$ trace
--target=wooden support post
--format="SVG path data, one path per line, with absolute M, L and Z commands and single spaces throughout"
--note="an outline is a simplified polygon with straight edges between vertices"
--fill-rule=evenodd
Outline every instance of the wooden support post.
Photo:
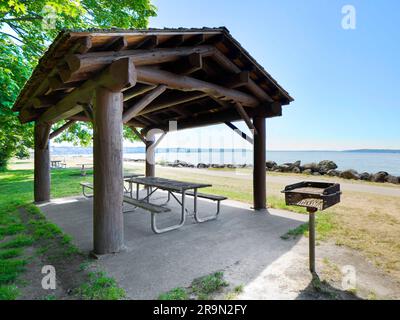
M 49 139 L 50 125 L 46 124 L 42 124 L 36 123 L 34 130 L 34 201 L 37 202 L 50 201 L 50 162 L 49 143 Z
M 254 137 L 254 145 L 253 158 L 254 162 L 253 177 L 253 201 L 255 210 L 266 209 L 266 166 L 265 168 L 266 160 L 266 148 L 265 125 L 265 118 L 261 117 L 254 117 L 253 122 L 254 126 L 258 133 Z
M 94 241 L 94 254 L 103 254 L 119 252 L 123 246 L 123 215 L 122 211 L 123 195 L 122 138 L 122 120 L 123 96 L 120 91 L 115 92 L 103 87 L 98 87 L 95 94 L 94 121 L 94 197 L 93 205 Z
M 151 146 L 155 143 L 155 134 L 150 131 L 149 131 L 146 136 L 146 160 L 145 173 L 146 177 L 154 177 L 155 175 L 155 150 L 156 149 Z

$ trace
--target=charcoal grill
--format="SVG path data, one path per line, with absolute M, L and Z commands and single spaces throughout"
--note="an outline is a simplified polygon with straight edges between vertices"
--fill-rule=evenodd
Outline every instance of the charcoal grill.
M 311 273 L 316 274 L 315 265 L 315 212 L 319 210 L 323 210 L 340 202 L 341 191 L 340 190 L 340 184 L 332 183 L 308 181 L 298 183 L 289 185 L 281 192 L 285 194 L 285 201 L 287 205 L 292 205 L 306 207 L 309 214 L 309 266 Z

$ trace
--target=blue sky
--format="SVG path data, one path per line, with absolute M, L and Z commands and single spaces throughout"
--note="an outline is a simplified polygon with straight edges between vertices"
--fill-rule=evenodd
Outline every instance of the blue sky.
M 381 1 L 369 0 L 349 1 L 329 0 L 269 0 L 265 1 L 212 0 L 152 0 L 158 8 L 158 17 L 150 19 L 150 27 L 211 27 L 226 26 L 235 37 L 296 100 L 291 105 L 284 107 L 283 116 L 267 120 L 267 147 L 272 150 L 337 150 L 357 148 L 400 148 L 400 25 L 400 1 Z M 177 146 L 206 147 L 218 142 L 227 147 L 243 145 L 240 138 L 236 138 L 227 127 L 220 125 L 204 129 L 186 130 L 178 134 L 172 134 L 159 146 Z M 356 30 L 344 30 L 341 25 L 343 16 L 341 12 L 343 5 L 353 5 L 356 10 Z

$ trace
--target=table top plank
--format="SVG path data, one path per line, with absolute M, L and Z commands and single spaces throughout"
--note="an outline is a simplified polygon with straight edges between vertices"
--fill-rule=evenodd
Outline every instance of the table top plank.
M 167 190 L 181 191 L 190 189 L 194 189 L 208 187 L 213 186 L 210 184 L 196 183 L 169 179 L 157 177 L 134 177 L 129 180 L 130 182 L 142 184 L 147 186 L 156 187 Z

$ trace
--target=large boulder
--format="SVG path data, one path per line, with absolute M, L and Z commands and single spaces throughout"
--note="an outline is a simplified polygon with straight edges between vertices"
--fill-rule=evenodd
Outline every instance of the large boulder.
M 337 167 L 336 163 L 330 160 L 323 160 L 318 163 L 318 172 L 322 174 L 326 174 L 329 170 L 337 169 L 338 165 Z
M 387 172 L 381 171 L 379 172 L 378 172 L 372 175 L 371 180 L 371 181 L 376 182 L 385 182 L 386 180 L 386 178 L 389 174 Z
M 209 166 L 203 163 L 198 163 L 197 166 L 197 168 L 202 168 L 203 169 L 208 167 Z
M 361 178 L 356 170 L 348 169 L 350 170 L 346 170 L 342 172 L 341 171 L 340 177 L 346 179 L 351 179 L 358 180 Z
M 400 182 L 400 177 L 397 177 L 389 174 L 386 178 L 386 182 L 395 184 L 399 184 Z
M 291 172 L 293 167 L 292 164 L 288 163 L 284 164 L 283 164 L 278 167 L 283 170 L 281 171 L 283 172 Z
M 370 181 L 371 179 L 371 174 L 367 172 L 364 172 L 360 174 L 360 179 L 366 181 Z
M 297 162 L 296 160 L 293 164 L 294 167 L 300 167 L 301 166 L 301 162 L 299 159 Z
M 313 162 L 314 163 L 309 163 L 305 164 L 301 167 L 303 167 L 303 171 L 304 170 L 318 171 L 318 164 Z
M 302 173 L 304 174 L 311 175 L 313 173 L 312 169 L 305 169 Z
M 293 173 L 301 173 L 301 172 L 300 168 L 296 166 L 296 168 L 295 166 L 292 170 Z
M 341 172 L 337 170 L 333 169 L 328 170 L 326 173 L 326 174 L 330 176 L 339 176 Z
M 270 170 L 277 166 L 277 163 L 273 161 L 267 161 L 266 164 L 266 168 L 270 169 Z

